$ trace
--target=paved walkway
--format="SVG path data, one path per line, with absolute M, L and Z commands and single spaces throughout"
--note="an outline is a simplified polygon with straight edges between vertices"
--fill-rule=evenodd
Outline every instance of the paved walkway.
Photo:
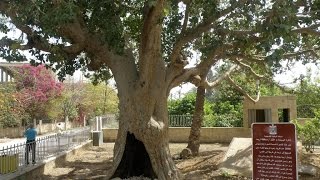
M 15 178 L 18 174 L 22 174 L 36 168 L 42 164 L 43 163 L 39 162 L 38 163 L 34 165 L 18 166 L 18 168 L 15 172 L 11 173 L 4 174 L 0 174 L 0 180 L 9 180 Z M 26 138 L 24 137 L 20 137 L 22 138 L 6 138 L 0 139 L 0 150 L 4 148 L 10 147 L 11 146 L 16 145 L 21 143 L 21 144 L 26 142 Z M 40 135 L 36 138 L 46 137 L 44 136 L 53 135 L 56 133 L 50 133 L 46 134 Z
M 74 149 L 77 145 L 84 143 L 81 141 L 72 141 L 75 140 L 79 140 L 73 135 L 72 137 L 72 133 L 82 132 L 79 130 L 75 129 L 68 132 L 67 130 L 65 133 L 66 136 L 61 136 L 59 147 L 62 147 L 57 149 L 57 147 L 50 146 L 50 139 L 43 139 L 48 142 L 45 143 L 46 145 L 47 152 L 51 152 L 47 155 L 45 154 L 42 158 L 38 159 L 36 164 L 35 165 L 29 164 L 30 165 L 25 165 L 20 162 L 19 163 L 18 168 L 15 172 L 11 173 L 3 174 L 2 175 L 0 170 L 0 180 L 9 180 L 15 178 L 20 175 L 30 171 L 46 163 L 52 159 L 53 157 L 53 159 L 62 154 L 67 152 L 68 151 Z M 0 150 L 16 145 L 25 143 L 26 139 L 27 138 L 15 138 L 13 139 L 0 139 Z M 48 134 L 39 135 L 36 139 L 50 136 L 58 134 L 56 133 L 46 133 Z M 56 149 L 56 153 L 52 153 L 52 152 L 55 148 Z M 70 137 L 70 142 L 66 140 L 67 139 L 69 139 Z M 21 158 L 19 155 L 19 162 Z M 76 139 L 71 139 L 74 138 Z

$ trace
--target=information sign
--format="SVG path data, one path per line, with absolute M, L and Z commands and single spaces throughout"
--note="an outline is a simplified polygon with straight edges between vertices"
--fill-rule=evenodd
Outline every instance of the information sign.
M 291 123 L 278 123 L 274 124 L 260 123 L 253 123 L 252 126 L 253 168 L 253 180 L 297 180 L 297 163 L 296 140 L 296 136 L 295 125 Z

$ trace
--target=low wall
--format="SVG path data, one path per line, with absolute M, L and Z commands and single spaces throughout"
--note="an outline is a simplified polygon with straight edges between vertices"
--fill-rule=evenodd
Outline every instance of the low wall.
M 13 127 L 11 128 L 0 128 L 0 138 L 5 138 L 3 137 L 10 138 L 16 138 L 23 137 L 23 135 L 26 129 L 26 127 Z M 54 132 L 57 130 L 57 125 L 54 123 L 45 123 L 41 124 L 37 124 L 37 127 L 36 127 L 38 134 L 44 134 Z M 68 123 L 67 124 L 67 129 L 70 129 L 77 126 L 70 122 Z
M 22 137 L 24 132 L 26 128 L 24 127 L 17 127 L 13 128 L 0 128 L 0 138 L 13 138 Z
M 203 143 L 217 143 L 215 142 L 223 143 L 227 143 L 231 142 L 232 138 L 235 137 L 251 137 L 251 129 L 249 128 L 235 128 L 215 127 L 211 128 L 205 127 L 207 128 L 201 128 L 201 133 L 200 142 Z M 190 133 L 190 127 L 178 127 L 174 128 L 169 128 L 169 141 L 171 142 L 180 143 L 184 143 L 188 142 L 188 138 Z M 103 136 L 104 142 L 114 142 L 117 136 L 118 129 L 112 128 L 106 128 L 108 129 L 103 129 Z
M 297 122 L 302 125 L 305 125 L 307 121 L 309 121 L 314 118 L 297 118 Z
M 38 129 L 37 127 L 39 134 L 43 134 L 52 132 L 56 130 L 56 124 L 52 123 L 47 123 L 49 124 L 44 124 L 40 125 L 42 126 L 38 125 Z

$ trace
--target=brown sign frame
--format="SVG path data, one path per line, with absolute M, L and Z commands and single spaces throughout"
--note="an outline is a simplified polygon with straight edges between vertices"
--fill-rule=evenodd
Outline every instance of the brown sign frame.
M 297 142 L 296 129 L 294 124 L 290 123 L 253 123 L 251 129 L 252 127 L 252 147 L 253 167 L 252 176 L 253 180 L 277 180 L 275 179 L 283 180 L 298 180 L 297 153 Z

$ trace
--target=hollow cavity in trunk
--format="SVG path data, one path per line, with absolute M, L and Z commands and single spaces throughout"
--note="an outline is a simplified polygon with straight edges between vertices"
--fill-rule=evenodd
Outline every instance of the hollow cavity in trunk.
M 157 177 L 152 167 L 149 155 L 147 152 L 145 147 L 143 143 L 135 138 L 134 134 L 128 132 L 127 135 L 125 148 L 121 161 L 114 174 L 113 177 L 126 178 L 132 177 L 135 176 L 141 176 L 151 178 L 153 179 Z

